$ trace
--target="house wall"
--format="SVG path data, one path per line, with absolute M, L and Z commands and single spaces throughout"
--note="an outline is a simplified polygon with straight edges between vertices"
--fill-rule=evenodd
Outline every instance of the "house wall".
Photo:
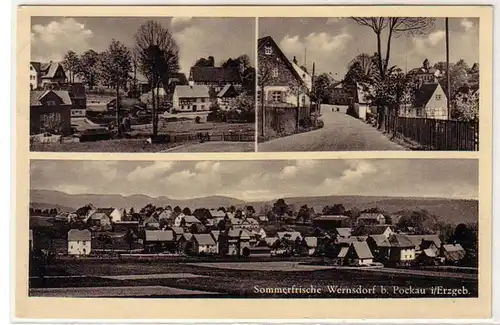
M 425 107 L 425 117 L 435 119 L 445 120 L 448 119 L 447 100 L 446 94 L 444 92 L 441 86 L 438 86 L 435 91 L 433 95 Z
M 122 216 L 121 212 L 117 209 L 116 209 L 110 214 L 111 218 L 111 221 L 114 222 L 120 221 L 122 220 Z
M 195 250 L 199 253 L 198 254 L 202 253 L 209 254 L 213 254 L 217 253 L 217 250 L 216 245 L 197 245 L 197 249 Z
M 68 241 L 68 254 L 71 255 L 89 255 L 91 251 L 91 242 L 90 240 L 88 241 Z
M 366 120 L 366 114 L 368 110 L 369 109 L 367 104 L 354 103 L 354 110 L 359 119 L 364 120 Z
M 368 265 L 373 263 L 373 259 L 363 259 L 355 258 L 351 258 L 349 259 L 348 260 L 348 264 L 351 265 L 355 266 L 362 265 Z
M 38 134 L 42 132 L 42 128 L 51 124 L 58 123 L 62 134 L 67 135 L 71 134 L 71 111 L 72 105 L 67 105 L 62 103 L 59 97 L 54 94 L 49 94 L 44 98 L 45 102 L 40 106 L 30 106 L 30 134 Z M 55 101 L 55 105 L 47 105 L 47 101 Z M 50 97 L 54 96 L 54 98 Z
M 273 85 L 264 87 L 264 102 L 269 105 L 286 103 L 292 106 L 297 106 L 297 96 L 291 93 L 288 86 L 277 85 Z M 302 92 L 299 96 L 299 102 L 300 106 L 305 106 L 310 105 L 310 100 L 306 93 Z M 257 93 L 257 97 L 258 103 L 262 103 L 260 98 L 261 94 L 261 89 L 258 89 Z
M 182 112 L 209 111 L 211 104 L 209 97 L 189 98 L 180 98 L 174 93 L 173 100 L 173 107 L 178 111 Z
M 236 103 L 236 98 L 217 98 L 217 102 L 221 110 L 229 110 L 234 107 L 235 101 Z
M 39 84 L 38 83 L 38 74 L 35 68 L 30 63 L 30 88 L 31 90 L 35 90 L 37 89 Z
M 73 109 L 75 108 L 71 109 L 71 117 L 86 117 L 86 109 Z
M 415 260 L 415 249 L 413 248 L 408 248 L 404 249 L 404 248 L 400 250 L 400 256 L 399 260 L 402 261 L 410 261 Z

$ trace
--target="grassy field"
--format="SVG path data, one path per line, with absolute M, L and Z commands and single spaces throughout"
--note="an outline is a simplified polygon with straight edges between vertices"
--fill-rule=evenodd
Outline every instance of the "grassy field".
M 219 293 L 224 297 L 270 298 L 281 297 L 354 298 L 389 297 L 434 297 L 429 288 L 439 285 L 449 289 L 466 288 L 467 293 L 456 297 L 477 297 L 477 280 L 469 279 L 456 279 L 444 277 L 438 279 L 399 273 L 385 273 L 348 269 L 308 269 L 291 271 L 289 262 L 285 262 L 281 268 L 275 261 L 271 270 L 264 266 L 258 268 L 251 264 L 252 269 L 236 268 L 226 268 L 231 263 L 221 263 L 218 268 L 206 267 L 201 263 L 184 264 L 180 263 L 150 262 L 124 262 L 120 261 L 95 263 L 86 263 L 82 261 L 69 262 L 65 261 L 53 264 L 48 270 L 48 274 L 57 275 L 86 275 L 87 277 L 75 277 L 47 278 L 43 281 L 39 278 L 30 279 L 30 288 L 70 288 L 93 287 L 97 288 L 114 287 L 150 287 L 161 286 L 180 289 Z M 291 288 L 292 286 L 305 288 L 309 287 L 320 288 L 322 292 L 288 294 L 272 292 L 261 292 L 255 288 Z M 330 286 L 339 286 L 343 288 L 373 288 L 374 292 L 370 294 L 360 292 L 340 293 L 333 293 L 329 291 Z M 396 287 L 407 290 L 411 288 L 422 288 L 427 292 L 418 294 L 392 290 Z M 170 297 L 172 295 L 152 292 L 149 297 Z M 188 277 L 164 276 L 169 273 L 174 274 L 192 274 Z M 158 276 L 130 276 L 134 274 L 155 274 Z M 389 291 L 382 294 L 381 285 Z

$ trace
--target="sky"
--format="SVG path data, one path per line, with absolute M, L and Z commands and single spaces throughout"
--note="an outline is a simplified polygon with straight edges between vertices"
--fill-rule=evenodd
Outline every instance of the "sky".
M 60 61 L 70 49 L 79 54 L 91 48 L 98 52 L 105 50 L 113 38 L 118 40 L 131 47 L 134 45 L 134 36 L 141 24 L 150 19 L 156 20 L 171 32 L 180 49 L 180 60 L 181 72 L 188 73 L 190 68 L 198 58 L 203 57 L 214 56 L 216 64 L 223 60 L 243 54 L 248 54 L 253 63 L 255 59 L 255 18 L 224 18 L 162 17 L 32 17 L 31 26 L 31 60 L 43 62 Z
M 377 196 L 406 196 L 478 199 L 478 167 L 477 160 L 469 159 L 388 159 L 351 160 L 334 159 L 332 160 L 301 160 L 197 161 L 116 161 L 32 160 L 30 172 L 31 188 L 55 190 L 72 194 L 117 194 L 126 195 L 141 194 L 153 197 L 164 196 L 174 199 L 184 199 L 215 195 L 227 196 L 247 201 L 273 200 L 280 197 L 346 195 Z
M 306 56 L 306 66 L 310 72 L 314 61 L 316 65 L 316 73 L 331 73 L 338 81 L 343 78 L 347 70 L 348 63 L 357 55 L 361 53 L 373 54 L 377 52 L 376 37 L 373 31 L 368 27 L 358 25 L 355 21 L 349 18 L 258 18 L 258 29 L 259 37 L 271 36 L 290 60 L 295 56 L 302 65 Z M 397 65 L 403 70 L 421 67 L 423 62 L 427 57 L 431 64 L 440 61 L 446 61 L 445 28 L 445 18 L 436 18 L 433 28 L 429 29 L 427 35 L 416 37 L 407 37 L 403 35 L 392 39 L 391 48 L 390 66 Z M 462 58 L 471 66 L 476 62 L 479 62 L 479 18 L 449 18 L 450 62 L 455 62 Z M 384 33 L 382 41 L 382 52 L 385 58 L 386 35 Z

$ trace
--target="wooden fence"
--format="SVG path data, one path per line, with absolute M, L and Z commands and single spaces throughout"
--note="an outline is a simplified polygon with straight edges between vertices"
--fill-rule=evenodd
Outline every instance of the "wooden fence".
M 215 141 L 238 142 L 255 142 L 255 131 L 246 131 L 244 132 L 229 132 L 211 133 L 201 132 L 197 133 L 181 134 L 170 135 L 170 142 L 175 142 L 198 141 Z
M 479 151 L 479 122 L 471 122 L 451 120 L 444 120 L 421 118 L 396 117 L 391 115 L 387 115 L 385 121 L 386 130 L 397 136 L 401 136 L 407 139 L 414 141 L 428 150 L 468 151 Z

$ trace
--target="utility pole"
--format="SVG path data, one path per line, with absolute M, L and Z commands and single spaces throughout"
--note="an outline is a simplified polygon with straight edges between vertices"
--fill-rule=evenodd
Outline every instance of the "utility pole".
M 313 62 L 312 67 L 311 85 L 311 92 L 313 95 L 315 99 L 316 105 L 318 104 L 318 100 L 316 94 L 314 85 L 315 71 L 315 62 Z M 310 106 L 312 106 L 312 102 L 310 102 Z
M 452 119 L 451 118 L 451 109 L 450 111 L 451 104 L 450 106 L 451 98 L 451 80 L 449 62 L 449 33 L 448 18 L 445 18 L 446 41 L 446 61 L 447 89 L 447 110 L 448 120 Z

